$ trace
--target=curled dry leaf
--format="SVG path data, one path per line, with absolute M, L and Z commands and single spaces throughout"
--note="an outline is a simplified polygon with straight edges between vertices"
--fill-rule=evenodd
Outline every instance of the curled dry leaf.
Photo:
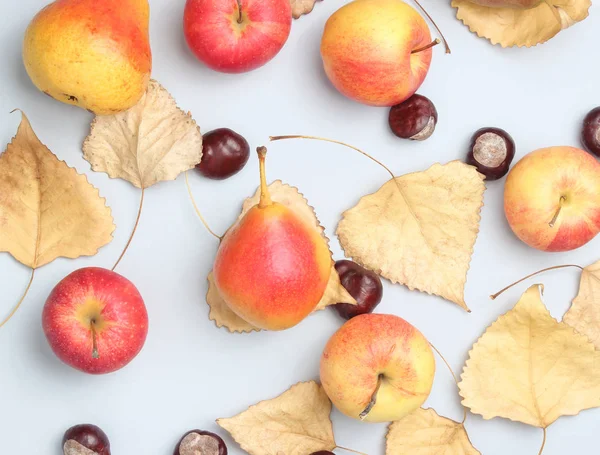
M 580 334 L 567 324 L 555 320 L 542 302 L 541 294 L 543 289 L 542 285 L 534 285 L 527 290 L 512 310 L 501 316 L 491 325 L 472 348 L 459 384 L 460 394 L 464 399 L 462 404 L 486 419 L 501 417 L 542 428 L 546 428 L 561 416 L 578 414 L 582 410 L 600 406 L 600 354 L 586 336 Z
M 452 420 L 438 415 L 435 410 L 420 408 L 399 421 L 390 424 L 386 438 L 386 455 L 408 454 L 413 455 L 481 455 L 479 451 L 474 448 L 463 425 Z
M 587 267 L 582 271 L 580 283 L 579 293 L 572 303 L 571 307 L 563 317 L 563 322 L 569 325 L 582 334 L 587 336 L 592 342 L 596 348 L 600 350 L 600 261 Z
M 309 225 L 313 227 L 328 241 L 324 234 L 324 229 L 320 224 L 314 210 L 298 189 L 277 180 L 269 185 L 269 191 L 273 200 L 290 208 Z M 214 321 L 218 327 L 225 327 L 232 332 L 250 332 L 259 330 L 235 314 L 221 297 L 215 285 L 211 272 L 208 277 L 209 287 L 206 299 L 210 309 L 209 318 Z M 332 261 L 331 275 L 324 294 L 315 311 L 322 310 L 328 306 L 341 302 L 356 304 L 356 300 L 348 293 L 341 283 Z M 242 211 L 238 218 L 239 222 L 249 210 L 260 201 L 260 188 L 256 192 L 252 197 L 246 199 L 242 206 Z
M 98 455 L 96 451 L 91 450 L 74 440 L 69 440 L 64 443 L 63 450 L 64 455 Z
M 488 39 L 494 44 L 499 44 L 503 47 L 522 46 L 531 47 L 545 42 L 552 38 L 561 31 L 588 17 L 591 0 L 544 0 L 535 7 L 523 9 L 507 7 L 501 8 L 477 5 L 469 0 L 452 0 L 452 6 L 457 8 L 457 17 L 473 32 L 480 36 Z
M 341 245 L 347 256 L 393 282 L 403 284 L 410 288 L 438 295 L 468 310 L 464 297 L 464 287 L 474 244 L 479 230 L 480 210 L 483 205 L 484 177 L 473 167 L 458 161 L 454 161 L 444 165 L 436 164 L 424 172 L 408 174 L 387 182 L 377 192 L 362 198 L 357 205 L 344 213 L 337 230 Z
M 99 196 L 99 191 L 88 182 L 86 177 L 59 160 L 36 136 L 24 113 L 17 133 L 0 158 L 0 251 L 8 252 L 19 262 L 34 269 L 49 263 L 59 257 L 74 258 L 95 255 L 99 248 L 111 242 L 115 225 L 105 199 Z
M 309 13 L 313 10 L 317 0 L 290 0 L 292 8 L 292 14 L 295 19 L 301 18 L 301 16 Z
M 173 180 L 182 172 L 192 168 L 201 161 L 202 151 L 202 137 L 199 129 L 191 115 L 180 110 L 167 90 L 153 79 L 149 84 L 147 91 L 140 101 L 132 108 L 119 114 L 96 117 L 91 126 L 91 130 L 83 145 L 84 158 L 90 163 L 94 171 L 106 172 L 111 178 L 120 178 L 128 181 L 138 188 L 147 188 L 160 181 Z
M 276 398 L 258 403 L 247 410 L 231 418 L 217 420 L 218 425 L 228 431 L 241 448 L 251 455 L 304 455 L 323 450 L 331 451 L 336 447 L 330 415 L 331 411 L 331 403 L 323 389 L 318 383 L 312 381 L 297 384 Z

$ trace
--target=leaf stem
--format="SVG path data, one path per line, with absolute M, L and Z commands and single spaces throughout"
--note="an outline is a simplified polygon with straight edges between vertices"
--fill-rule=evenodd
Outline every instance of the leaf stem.
M 337 445 L 336 446 L 335 448 L 339 449 L 353 453 L 357 454 L 358 455 L 365 455 L 367 454 L 351 449 L 341 446 Z
M 542 455 L 546 443 L 547 433 L 547 429 L 545 428 L 543 428 L 543 439 L 541 447 L 539 451 L 538 455 Z
M 489 297 L 494 300 L 507 290 L 520 283 L 539 274 L 549 271 L 566 268 L 572 268 L 570 267 L 578 268 L 583 271 L 583 267 L 573 264 L 568 264 L 566 265 L 562 265 L 550 267 L 540 270 L 529 275 L 507 286 L 501 290 L 494 294 Z
M 139 207 L 135 223 L 130 236 L 121 254 L 111 270 L 114 271 L 124 256 L 128 249 L 132 241 L 135 234 L 141 217 L 144 199 L 145 188 L 142 187 Z
M 429 343 L 433 350 L 435 351 L 445 364 L 450 372 L 457 387 L 458 387 L 459 383 L 458 379 L 449 363 L 437 348 L 431 343 Z M 467 408 L 461 404 L 461 405 L 463 409 L 463 419 L 461 423 L 463 426 L 467 418 Z
M 377 384 L 375 390 L 372 395 L 370 401 L 367 406 L 359 415 L 360 420 L 364 420 L 368 415 L 376 404 L 377 400 L 377 395 L 381 386 L 381 384 L 384 378 L 382 374 L 381 373 L 378 377 Z
M 34 277 L 35 273 L 35 269 L 33 268 L 32 267 L 31 275 L 29 281 L 25 290 L 22 296 L 19 300 L 18 302 L 11 312 L 0 324 L 0 328 L 2 327 L 13 317 L 20 307 L 26 296 L 32 284 Z
M 446 39 L 440 29 L 436 23 L 427 11 L 419 2 L 419 0 L 414 0 L 414 1 L 419 7 L 434 26 L 441 37 L 443 41 L 445 48 L 446 54 L 451 54 L 451 50 Z
M 222 236 L 217 235 L 209 226 L 204 218 L 201 213 L 195 201 L 189 182 L 188 176 L 188 172 L 186 170 L 185 175 L 185 181 L 190 199 L 192 203 L 197 215 L 201 221 L 208 232 L 220 241 L 222 240 Z

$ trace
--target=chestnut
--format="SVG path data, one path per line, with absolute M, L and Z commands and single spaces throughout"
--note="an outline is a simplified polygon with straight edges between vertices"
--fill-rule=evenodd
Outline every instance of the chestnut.
M 245 138 L 228 128 L 221 128 L 209 132 L 203 135 L 203 152 L 201 161 L 196 167 L 202 175 L 210 179 L 221 180 L 228 178 L 239 172 L 247 164 L 250 154 L 250 150 L 249 145 Z
M 373 312 L 375 308 L 381 301 L 383 293 L 383 288 L 381 280 L 378 275 L 354 262 L 347 260 L 340 260 L 335 263 L 336 270 L 340 278 L 340 282 L 353 298 L 357 301 L 357 305 L 345 303 L 338 303 L 332 306 L 341 317 L 347 320 L 359 315 Z
M 487 180 L 496 180 L 505 176 L 508 172 L 515 155 L 515 143 L 511 136 L 504 129 L 490 127 L 480 129 L 473 134 L 467 156 L 466 162 L 476 167 L 479 172 L 485 176 Z
M 197 430 L 192 430 L 183 435 L 183 436 L 175 448 L 174 455 L 194 455 L 198 454 L 207 455 L 227 455 L 228 451 L 225 443 L 222 438 L 215 434 L 207 431 Z
M 391 129 L 394 134 L 401 138 L 422 141 L 428 139 L 434 133 L 438 118 L 438 113 L 433 103 L 427 98 L 421 95 L 415 94 L 403 102 L 394 106 L 390 109 L 388 121 Z
M 67 430 L 64 435 L 62 443 L 63 445 L 63 451 L 65 455 L 83 455 L 81 451 L 81 445 L 99 455 L 111 455 L 110 448 L 110 444 L 107 435 L 97 426 L 89 424 L 83 424 L 74 426 Z
M 336 455 L 333 452 L 324 450 L 322 451 L 314 452 L 311 454 L 309 455 Z
M 583 124 L 581 136 L 582 146 L 589 152 L 599 157 L 600 157 L 600 107 L 597 107 L 589 112 L 585 118 Z

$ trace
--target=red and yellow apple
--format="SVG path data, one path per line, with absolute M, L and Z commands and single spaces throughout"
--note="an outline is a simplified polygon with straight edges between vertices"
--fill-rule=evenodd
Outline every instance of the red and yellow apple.
M 399 420 L 421 406 L 430 394 L 435 372 L 435 362 L 429 342 L 414 326 L 397 316 L 381 314 L 364 314 L 349 320 L 332 336 L 326 346 L 321 359 L 320 376 L 323 387 L 333 403 L 341 412 L 350 417 L 371 422 L 383 422 Z
M 400 0 L 355 0 L 338 9 L 327 21 L 321 43 L 321 54 L 326 74 L 335 87 L 343 94 L 350 98 L 365 104 L 377 106 L 391 106 L 403 102 L 415 93 L 423 82 L 429 70 L 432 57 L 432 48 L 425 49 L 432 41 L 428 25 L 415 9 Z
M 148 315 L 143 299 L 133 283 L 115 272 L 101 268 L 90 267 L 74 271 L 57 284 L 46 301 L 42 316 L 43 329 L 50 346 L 59 359 L 74 368 L 90 374 L 105 374 L 121 369 L 136 357 L 143 347 L 148 331 Z
M 565 146 L 541 149 L 527 155 L 516 164 L 508 175 L 505 186 L 504 205 L 506 216 L 510 227 L 521 240 L 530 246 L 543 251 L 556 252 L 569 251 L 580 247 L 592 240 L 600 231 L 600 164 L 594 157 L 582 150 L 572 147 Z
M 229 73 L 240 73 L 250 71 L 262 66 L 272 59 L 282 48 L 290 35 L 292 15 L 290 0 L 187 0 L 184 12 L 184 32 L 187 43 L 198 59 L 214 70 Z

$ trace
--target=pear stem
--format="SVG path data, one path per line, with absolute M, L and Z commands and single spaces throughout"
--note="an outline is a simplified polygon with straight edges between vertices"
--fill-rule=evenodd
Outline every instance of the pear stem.
M 359 416 L 360 420 L 364 420 L 368 415 L 376 404 L 377 400 L 377 395 L 381 386 L 382 381 L 384 377 L 381 373 L 378 377 L 377 384 L 375 390 L 372 395 L 370 401 L 365 409 L 361 412 Z
M 446 54 L 451 54 L 451 50 L 446 39 L 440 29 L 436 23 L 426 10 L 419 2 L 418 0 L 414 0 L 414 1 L 419 7 L 434 26 L 441 37 L 444 43 L 445 49 Z
M 190 199 L 192 203 L 197 215 L 207 230 L 211 234 L 220 241 L 222 240 L 222 236 L 217 235 L 209 226 L 202 215 L 195 201 L 189 182 L 188 176 L 188 172 L 186 170 L 185 175 L 185 181 Z
M 529 275 L 507 286 L 501 290 L 494 294 L 489 297 L 494 300 L 499 296 L 509 289 L 518 284 L 528 279 L 545 272 L 559 269 L 575 267 L 583 271 L 583 267 L 573 264 L 569 264 L 565 265 L 562 265 L 550 267 L 540 270 Z
M 127 251 L 132 241 L 138 227 L 140 219 L 142 212 L 144 197 L 145 188 L 142 187 L 140 200 L 139 207 L 135 223 L 129 238 L 121 254 L 111 270 L 114 271 L 119 264 L 122 259 Z
M 538 455 L 542 455 L 546 443 L 547 433 L 547 429 L 545 428 L 543 428 L 543 439 L 541 447 L 539 452 Z
M 429 343 L 432 349 L 435 351 L 445 364 L 450 372 L 457 387 L 459 383 L 457 378 L 452 368 L 448 362 L 438 349 L 431 343 Z M 463 419 L 461 423 L 463 426 L 467 418 L 467 408 L 461 405 L 463 409 Z
M 11 312 L 0 324 L 0 328 L 4 326 L 16 313 L 17 312 L 28 293 L 33 281 L 35 273 L 35 269 L 33 267 L 32 270 L 30 278 L 26 288 L 23 294 Z
M 552 219 L 549 223 L 549 227 L 553 228 L 554 226 L 557 221 L 562 209 L 564 201 L 565 203 L 566 198 L 563 196 L 561 196 L 559 202 L 559 206 Z
M 426 50 L 431 48 L 441 43 L 441 41 L 437 38 L 430 43 L 420 48 L 418 48 L 412 51 L 411 54 L 415 54 Z
M 99 358 L 99 355 L 97 343 L 97 335 L 95 327 L 96 322 L 93 318 L 90 323 L 90 326 L 92 334 L 92 358 L 97 359 Z
M 238 17 L 237 22 L 238 24 L 242 24 L 243 22 L 242 3 L 242 1 L 241 0 L 237 0 L 238 12 Z
M 260 180 L 260 200 L 258 204 L 259 208 L 263 208 L 267 207 L 272 204 L 272 202 L 266 181 L 266 172 L 265 165 L 267 149 L 263 146 L 257 147 L 257 151 L 259 158 Z

